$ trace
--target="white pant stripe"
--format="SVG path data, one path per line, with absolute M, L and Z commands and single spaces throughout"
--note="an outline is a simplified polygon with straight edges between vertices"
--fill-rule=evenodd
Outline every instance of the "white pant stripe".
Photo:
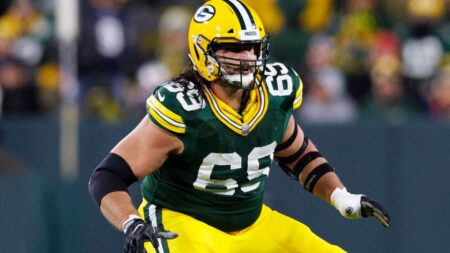
M 149 218 L 153 227 L 157 227 L 158 223 L 156 213 L 156 206 L 152 204 L 148 207 Z M 159 246 L 157 250 L 158 253 L 163 253 L 165 252 L 163 247 L 161 239 L 158 238 L 157 241 L 158 239 Z

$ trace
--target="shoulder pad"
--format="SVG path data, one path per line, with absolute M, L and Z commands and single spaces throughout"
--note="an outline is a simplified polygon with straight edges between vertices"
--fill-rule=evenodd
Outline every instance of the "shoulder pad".
M 302 102 L 303 92 L 303 84 L 300 78 L 294 69 L 291 68 L 282 63 L 276 62 L 274 63 L 266 64 L 265 75 L 265 82 L 267 85 L 269 92 L 272 96 L 283 97 L 290 100 L 289 104 L 291 104 L 294 111 L 299 108 Z
M 172 132 L 180 134 L 185 133 L 186 130 L 186 126 L 182 117 L 179 112 L 178 104 L 176 102 L 176 92 L 180 92 L 184 90 L 180 84 L 175 83 L 166 83 L 162 86 L 158 86 L 150 97 L 147 99 L 146 104 L 147 113 L 150 118 L 155 124 L 164 129 Z
M 187 128 L 184 117 L 186 113 L 204 108 L 206 105 L 199 92 L 199 91 L 192 82 L 186 85 L 170 81 L 155 89 L 154 93 L 147 99 L 147 113 L 153 122 L 162 128 L 174 133 L 183 134 L 185 133 Z

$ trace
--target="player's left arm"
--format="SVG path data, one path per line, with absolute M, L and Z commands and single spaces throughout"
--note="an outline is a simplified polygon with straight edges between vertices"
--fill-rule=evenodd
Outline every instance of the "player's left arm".
M 389 227 L 390 223 L 390 219 L 388 214 L 382 205 L 362 194 L 354 194 L 347 192 L 346 188 L 337 175 L 334 169 L 328 162 L 319 152 L 317 148 L 311 140 L 305 136 L 304 132 L 291 115 L 289 122 L 282 140 L 275 150 L 275 156 L 281 168 L 287 172 L 293 178 L 300 181 L 304 188 L 334 206 L 344 217 L 352 219 L 371 216 L 376 217 L 384 227 Z

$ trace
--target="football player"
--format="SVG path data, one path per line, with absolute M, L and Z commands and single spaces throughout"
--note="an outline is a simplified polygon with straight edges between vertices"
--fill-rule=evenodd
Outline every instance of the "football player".
M 234 252 L 346 252 L 339 247 L 325 241 L 316 235 L 304 224 L 275 211 L 263 203 L 264 186 L 273 160 L 294 179 L 299 181 L 305 189 L 328 202 L 344 216 L 351 219 L 374 216 L 386 227 L 390 224 L 389 216 L 381 205 L 363 195 L 349 193 L 336 174 L 334 169 L 320 153 L 293 118 L 292 112 L 301 106 L 303 85 L 301 80 L 293 69 L 281 63 L 268 63 L 268 37 L 258 15 L 247 5 L 237 0 L 212 0 L 204 3 L 196 12 L 190 23 L 188 40 L 191 65 L 180 75 L 158 87 L 147 101 L 147 116 L 124 138 L 118 143 L 92 173 L 89 185 L 90 192 L 108 221 L 125 234 L 124 252 L 213 252 L 217 253 Z M 143 200 L 139 208 L 135 208 L 127 191 L 129 185 L 141 179 Z

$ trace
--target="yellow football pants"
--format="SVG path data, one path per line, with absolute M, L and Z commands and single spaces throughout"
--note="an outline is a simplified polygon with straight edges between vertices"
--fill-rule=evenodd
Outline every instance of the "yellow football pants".
M 261 214 L 254 224 L 240 231 L 231 233 L 226 233 L 187 215 L 166 209 L 157 209 L 154 205 L 150 205 L 144 200 L 139 209 L 141 216 L 151 221 L 153 225 L 162 223 L 165 229 L 180 234 L 176 239 L 169 240 L 159 239 L 159 248 L 155 250 L 150 243 L 146 243 L 145 247 L 148 253 L 168 253 L 275 253 L 338 253 L 347 252 L 342 249 L 325 241 L 316 235 L 305 225 L 298 221 L 271 209 L 264 204 Z

